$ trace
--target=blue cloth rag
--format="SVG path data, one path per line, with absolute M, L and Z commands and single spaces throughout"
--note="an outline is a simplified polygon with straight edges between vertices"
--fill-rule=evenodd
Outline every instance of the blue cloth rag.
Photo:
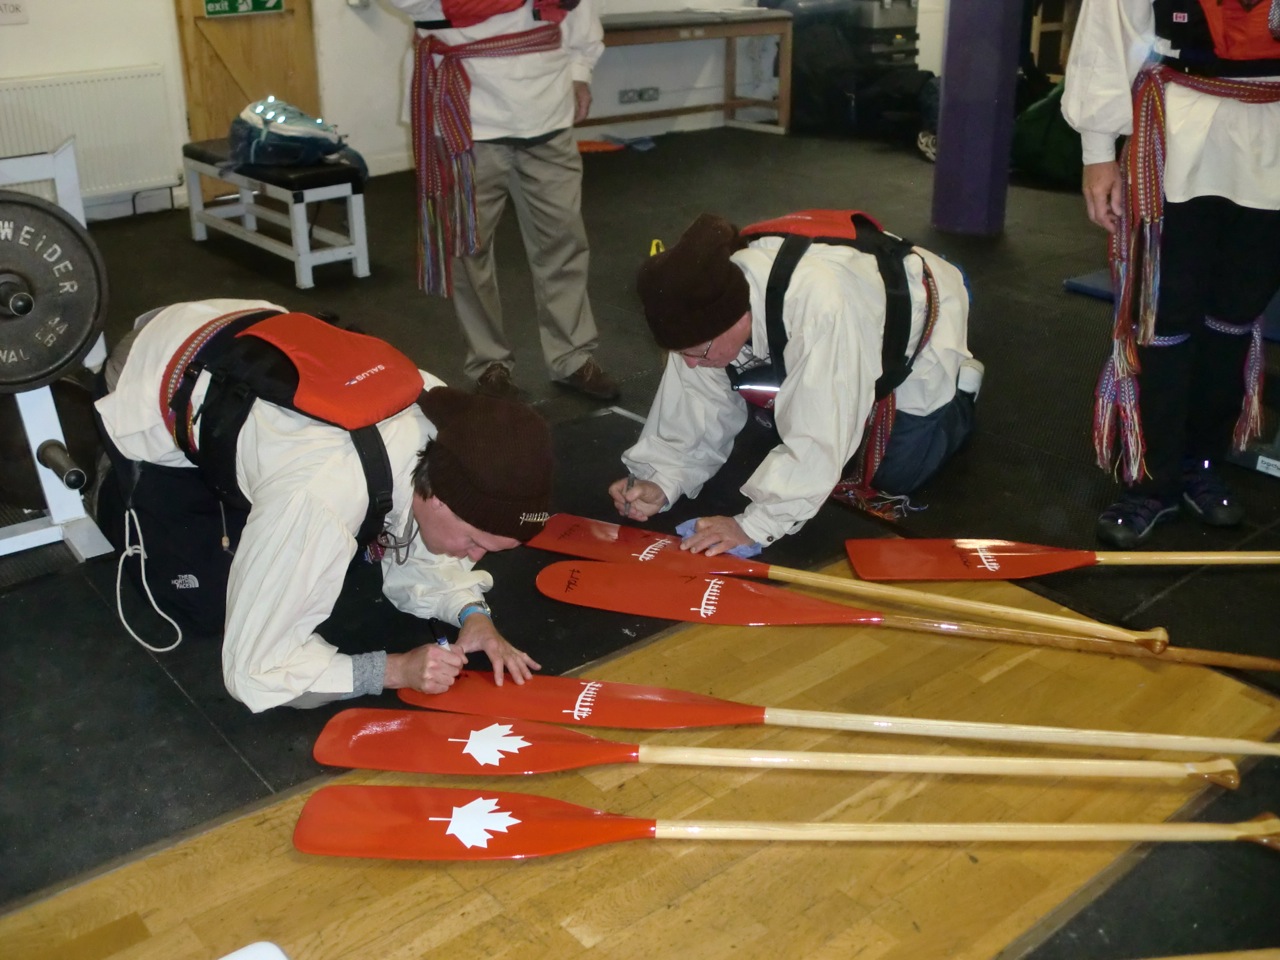
M 738 546 L 726 551 L 730 555 L 743 559 L 748 559 L 760 554 L 763 548 L 759 542 Z M 695 531 L 696 518 L 685 521 L 677 526 L 675 532 L 683 539 L 692 535 Z

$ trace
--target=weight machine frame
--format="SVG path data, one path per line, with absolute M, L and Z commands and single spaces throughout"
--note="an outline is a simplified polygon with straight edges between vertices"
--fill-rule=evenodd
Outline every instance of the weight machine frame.
M 38 452 L 41 445 L 50 440 L 66 445 L 50 387 L 44 386 L 33 390 L 18 392 L 15 397 L 47 508 L 46 515 L 0 528 L 0 557 L 57 542 L 64 542 L 79 562 L 112 552 L 112 546 L 86 511 L 81 493 L 67 488 L 54 471 L 40 463 Z M 0 188 L 12 184 L 53 180 L 56 202 L 84 227 L 86 223 L 74 150 L 74 139 L 69 139 L 52 152 L 0 158 Z M 82 363 L 91 370 L 100 367 L 106 356 L 105 338 L 100 334 Z

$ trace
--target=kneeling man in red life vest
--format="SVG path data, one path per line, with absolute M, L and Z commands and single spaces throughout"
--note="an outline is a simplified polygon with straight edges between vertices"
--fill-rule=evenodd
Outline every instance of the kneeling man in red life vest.
M 451 389 L 384 342 L 263 301 L 210 300 L 177 304 L 145 315 L 109 358 L 97 410 L 113 467 L 102 489 L 98 518 L 160 610 L 191 632 L 222 635 L 222 668 L 227 691 L 256 712 L 283 705 L 305 707 L 401 687 L 437 694 L 449 688 L 471 653 L 484 652 L 497 675 L 522 684 L 539 665 L 502 637 L 483 598 L 493 579 L 474 565 L 488 552 L 512 549 L 540 530 L 548 516 L 552 479 L 551 435 L 544 419 L 525 405 Z M 431 639 L 403 653 L 389 653 L 362 639 L 362 651 L 349 656 L 316 631 L 332 613 L 350 563 L 367 542 L 371 559 L 381 563 L 384 595 L 398 610 L 460 626 L 455 645 Z M 277 397 L 270 377 L 253 379 L 274 361 L 288 369 L 287 392 Z
M 741 489 L 751 502 L 738 516 L 708 516 L 680 529 L 684 549 L 714 555 L 729 551 L 746 556 L 803 526 L 829 496 L 883 510 L 924 484 L 969 436 L 982 368 L 965 346 L 969 297 L 963 273 L 947 261 L 880 229 L 873 219 L 855 211 L 805 211 L 740 230 L 717 215 L 702 214 L 672 247 L 649 257 L 638 272 L 637 287 L 655 342 L 671 352 L 641 437 L 621 458 L 629 474 L 608 488 L 616 509 L 624 518 L 643 522 L 683 496 L 694 497 L 725 462 L 753 404 L 771 408 L 779 440 Z

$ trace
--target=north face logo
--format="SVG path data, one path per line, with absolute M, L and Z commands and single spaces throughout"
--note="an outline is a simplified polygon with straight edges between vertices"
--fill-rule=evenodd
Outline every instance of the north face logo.
M 174 587 L 179 590 L 188 589 L 195 589 L 200 587 L 198 579 L 193 574 L 180 574 L 171 581 Z

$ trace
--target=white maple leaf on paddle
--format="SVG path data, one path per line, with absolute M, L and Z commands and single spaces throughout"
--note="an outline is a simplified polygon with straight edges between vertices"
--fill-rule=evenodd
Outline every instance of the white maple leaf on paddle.
M 479 797 L 464 806 L 453 808 L 446 834 L 455 836 L 468 848 L 477 847 L 486 847 L 493 832 L 505 833 L 509 827 L 522 822 L 507 813 L 496 809 L 499 800 Z M 430 820 L 442 820 L 446 818 L 434 818 Z
M 508 724 L 495 723 L 481 730 L 473 730 L 465 741 L 453 737 L 450 742 L 465 742 L 462 752 L 470 755 L 481 765 L 499 765 L 506 753 L 516 753 L 525 747 L 530 746 L 529 742 L 520 736 L 511 734 L 512 726 Z

